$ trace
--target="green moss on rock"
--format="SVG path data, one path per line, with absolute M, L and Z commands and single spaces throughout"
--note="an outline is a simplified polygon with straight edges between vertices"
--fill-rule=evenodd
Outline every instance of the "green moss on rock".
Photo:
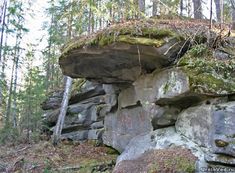
M 139 44 L 143 45 L 152 46 L 159 47 L 161 46 L 166 42 L 162 39 L 153 39 L 142 37 L 134 37 L 127 35 L 120 35 L 117 41 L 120 42 L 122 42 L 130 44 Z
M 172 29 L 170 29 L 163 27 L 158 27 L 156 23 L 149 23 L 149 21 L 139 21 L 137 22 L 128 22 L 122 25 L 120 24 L 107 28 L 97 33 L 93 34 L 89 36 L 83 36 L 78 39 L 74 40 L 67 44 L 62 53 L 61 57 L 66 57 L 67 54 L 72 50 L 81 48 L 85 46 L 99 47 L 103 47 L 107 45 L 111 44 L 115 42 L 122 42 L 130 44 L 137 44 L 150 46 L 154 46 L 158 47 L 163 45 L 165 42 L 165 40 L 169 40 L 169 38 L 172 38 L 180 40 L 184 40 L 184 37 L 177 32 Z
M 235 93 L 235 58 L 227 59 L 218 59 L 213 56 L 213 50 L 211 50 L 204 45 L 196 45 L 183 56 L 178 63 L 178 65 L 189 77 L 190 84 L 193 90 L 198 93 L 206 94 L 210 95 L 211 94 L 222 95 L 231 94 Z

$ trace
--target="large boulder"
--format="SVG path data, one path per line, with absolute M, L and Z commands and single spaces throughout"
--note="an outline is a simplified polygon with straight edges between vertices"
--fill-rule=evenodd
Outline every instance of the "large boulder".
M 213 112 L 212 119 L 213 124 L 212 125 L 211 138 L 213 150 L 214 153 L 221 154 L 229 155 L 230 156 L 235 157 L 235 138 L 234 140 L 235 134 L 235 102 L 227 102 L 229 103 L 220 104 L 216 105 Z
M 176 131 L 184 135 L 199 145 L 203 146 L 204 147 L 208 147 L 210 144 L 209 135 L 210 137 L 210 130 L 212 126 L 212 113 L 213 115 L 212 109 L 213 105 L 201 105 L 199 106 L 191 107 L 182 112 L 178 117 L 176 124 Z
M 152 131 L 153 127 L 152 129 L 151 121 L 150 117 L 146 116 L 146 112 L 141 108 L 143 107 L 134 107 L 134 108 L 118 110 L 117 112 L 113 113 L 109 113 L 109 114 L 105 116 L 105 131 L 103 137 L 103 142 L 107 145 L 111 146 L 120 152 L 122 152 L 132 138 L 140 134 L 145 133 Z
M 157 156 L 164 158 L 167 151 L 172 151 L 172 155 L 181 151 L 197 159 L 197 169 L 202 168 L 207 169 L 207 163 L 234 166 L 235 150 L 234 138 L 235 134 L 234 104 L 235 86 L 235 38 L 220 37 L 224 33 L 217 34 L 217 30 L 209 29 L 206 22 L 190 20 L 182 21 L 174 21 L 150 19 L 148 20 L 132 21 L 111 26 L 98 33 L 72 40 L 64 49 L 59 59 L 59 63 L 64 74 L 76 78 L 85 78 L 95 83 L 86 83 L 79 91 L 72 95 L 65 120 L 65 125 L 62 131 L 62 136 L 73 140 L 96 139 L 102 139 L 105 144 L 114 148 L 122 153 L 118 159 L 115 171 L 132 172 L 149 171 L 149 161 L 155 161 Z M 52 125 L 56 121 L 58 113 L 56 109 L 47 116 Z M 128 165 L 137 168 L 128 170 Z M 187 170 L 176 170 L 181 173 Z
M 199 145 L 204 147 L 211 148 L 213 153 L 225 155 L 235 157 L 235 146 L 234 142 L 235 130 L 235 102 L 227 102 L 229 103 L 210 105 L 202 105 L 194 107 L 189 108 L 180 114 L 176 123 L 176 127 L 177 131 L 185 136 Z
M 176 147 L 180 147 L 182 148 L 189 149 L 192 153 L 193 155 L 197 157 L 197 169 L 202 166 L 206 166 L 206 162 L 204 160 L 204 152 L 198 145 L 182 135 L 176 133 L 174 127 L 167 127 L 169 128 L 158 129 L 154 131 L 147 134 L 142 134 L 135 137 L 131 140 L 127 146 L 122 154 L 118 157 L 116 165 L 118 169 L 120 163 L 121 165 L 125 160 L 134 161 L 137 159 L 142 157 L 147 151 L 163 149 L 172 149 Z M 146 166 L 148 165 L 143 165 Z
M 86 37 L 81 37 L 80 39 L 71 41 L 65 48 L 59 60 L 59 62 L 64 74 L 75 78 L 84 77 L 88 79 L 98 81 L 102 83 L 131 83 L 137 79 L 142 73 L 148 73 L 154 70 L 169 66 L 175 62 L 186 51 L 189 46 L 189 42 L 186 35 L 194 33 L 198 26 L 192 22 L 187 26 L 179 22 L 175 23 L 173 27 L 169 21 L 160 21 L 151 19 L 149 20 L 128 22 L 124 24 L 112 26 L 96 34 Z M 206 33 L 203 29 L 197 32 L 197 33 L 200 38 L 196 38 L 199 43 L 206 41 Z M 205 28 L 202 23 L 200 27 Z

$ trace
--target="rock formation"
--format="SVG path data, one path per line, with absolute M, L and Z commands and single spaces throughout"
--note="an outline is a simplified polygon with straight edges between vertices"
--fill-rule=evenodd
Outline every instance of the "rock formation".
M 73 98 L 74 102 L 69 107 L 62 136 L 77 140 L 102 138 L 103 143 L 116 149 L 121 153 L 117 161 L 115 172 L 128 172 L 128 164 L 132 165 L 137 162 L 139 158 L 152 158 L 150 150 L 157 153 L 159 151 L 167 153 L 176 147 L 178 151 L 187 149 L 192 154 L 183 155 L 187 160 L 187 155 L 193 155 L 197 158 L 195 163 L 186 165 L 193 173 L 196 168 L 198 172 L 217 165 L 227 169 L 235 166 L 235 47 L 235 37 L 228 38 L 217 33 L 216 29 L 209 30 L 207 23 L 196 21 L 166 21 L 150 19 L 146 21 L 133 21 L 122 24 L 117 24 L 88 37 L 82 37 L 69 43 L 60 57 L 59 62 L 63 73 L 74 78 L 85 78 L 90 81 L 98 83 L 92 88 L 86 89 Z M 55 109 L 45 115 L 45 119 L 51 125 L 55 124 L 59 104 L 52 99 L 57 96 L 56 93 L 42 108 L 47 109 Z

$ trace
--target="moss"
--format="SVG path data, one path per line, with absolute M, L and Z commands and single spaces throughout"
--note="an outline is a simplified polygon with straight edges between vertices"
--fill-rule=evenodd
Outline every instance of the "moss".
M 70 43 L 66 45 L 65 49 L 64 49 L 61 57 L 66 57 L 66 56 L 71 50 L 78 49 L 84 46 L 101 47 L 111 44 L 115 42 L 123 42 L 131 44 L 141 44 L 150 46 L 154 46 L 158 47 L 165 43 L 164 39 L 167 38 L 175 38 L 180 40 L 185 39 L 175 31 L 172 29 L 156 27 L 157 24 L 151 24 L 147 23 L 150 21 L 139 21 L 137 22 L 131 22 L 126 24 L 114 26 L 105 29 L 88 37 L 89 36 L 84 36 L 79 38 L 79 39 L 71 41 Z
M 149 46 L 153 46 L 158 47 L 162 46 L 165 42 L 163 39 L 153 39 L 141 37 L 134 37 L 127 35 L 120 35 L 117 41 L 120 42 L 122 42 L 130 44 L 137 44 Z
M 101 162 L 102 161 L 98 161 L 94 159 L 86 159 L 85 161 L 85 159 L 80 163 L 81 167 L 79 170 L 80 173 L 96 172 L 100 172 L 100 171 L 108 173 L 111 173 L 113 168 L 115 165 L 115 157 L 113 160 L 109 160 Z
M 178 171 L 181 172 L 194 173 L 195 171 L 195 162 L 183 157 L 178 157 L 177 159 L 176 157 L 177 167 L 177 173 Z
M 198 93 L 209 94 L 215 94 L 219 95 L 230 94 L 235 93 L 235 79 L 233 75 L 235 68 L 235 59 L 223 60 L 213 58 L 213 50 L 208 49 L 205 45 L 197 45 L 187 52 L 187 54 L 182 57 L 178 63 L 178 67 L 180 67 L 189 77 L 190 84 L 192 89 L 193 90 Z
M 217 139 L 216 141 L 215 139 L 215 145 L 218 147 L 225 147 L 229 145 L 229 143 L 225 141 Z
M 106 153 L 109 155 L 119 155 L 119 152 L 116 150 L 110 147 L 107 147 L 107 149 Z
M 164 169 L 166 170 L 161 170 L 159 171 L 167 172 L 171 169 L 174 168 L 174 172 L 195 173 L 195 161 L 191 159 L 180 156 L 173 156 L 172 158 L 165 161 L 164 164 Z M 158 172 L 160 168 L 158 164 L 156 163 L 152 163 L 149 167 L 147 172 L 149 173 L 153 173 Z

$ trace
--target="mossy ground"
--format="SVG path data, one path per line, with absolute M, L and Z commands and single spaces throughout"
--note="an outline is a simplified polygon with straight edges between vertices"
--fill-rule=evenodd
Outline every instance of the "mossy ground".
M 228 59 L 219 59 L 213 56 L 213 50 L 202 44 L 203 45 L 197 45 L 193 47 L 182 57 L 178 63 L 178 66 L 189 76 L 190 84 L 193 90 L 198 93 L 207 94 L 214 94 L 223 95 L 235 93 L 235 56 Z

